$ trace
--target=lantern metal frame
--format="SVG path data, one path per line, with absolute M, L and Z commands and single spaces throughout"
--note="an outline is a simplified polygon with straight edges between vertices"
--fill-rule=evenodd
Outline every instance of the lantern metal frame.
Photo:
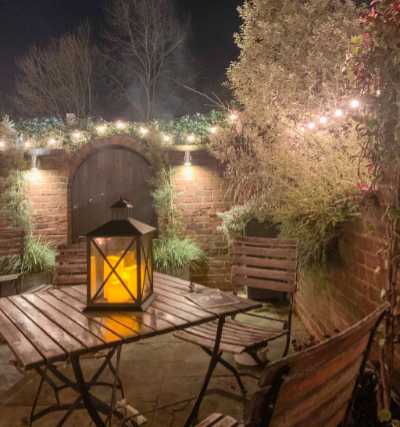
M 153 283 L 154 279 L 153 268 L 154 264 L 152 235 L 156 229 L 133 218 L 128 218 L 124 219 L 115 219 L 101 226 L 87 234 L 87 300 L 86 311 L 100 311 L 104 310 L 119 311 L 144 311 L 150 305 L 154 298 L 154 288 Z M 129 289 L 129 285 L 118 273 L 117 268 L 131 249 L 134 248 L 136 257 L 135 261 L 137 266 L 136 272 L 137 294 L 136 298 Z M 97 302 L 95 301 L 103 291 L 109 280 L 114 275 L 132 299 L 127 302 Z M 106 239 L 118 238 L 131 239 L 116 263 L 112 265 L 96 240 L 101 238 Z M 91 287 L 92 273 L 91 266 L 93 251 L 97 251 L 96 257 L 100 256 L 110 269 L 106 277 L 102 279 L 102 284 L 98 287 L 93 295 Z M 145 245 L 144 241 L 148 235 L 149 239 Z M 144 295 L 145 285 L 147 291 L 148 295 Z M 144 271 L 142 276 L 143 267 Z

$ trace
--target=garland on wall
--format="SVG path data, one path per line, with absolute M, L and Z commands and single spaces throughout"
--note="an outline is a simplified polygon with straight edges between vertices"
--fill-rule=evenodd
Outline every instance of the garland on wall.
M 25 150 L 36 148 L 62 148 L 72 151 L 78 149 L 83 145 L 97 139 L 117 135 L 130 135 L 144 140 L 152 136 L 157 135 L 165 146 L 173 145 L 200 144 L 206 143 L 210 136 L 218 133 L 219 129 L 232 125 L 237 120 L 237 114 L 233 111 L 224 112 L 220 111 L 212 111 L 207 114 L 196 114 L 192 116 L 185 116 L 173 121 L 153 121 L 147 124 L 120 120 L 112 122 L 101 120 L 90 119 L 86 121 L 84 126 L 80 126 L 75 117 L 68 117 L 66 122 L 55 118 L 34 119 L 13 122 L 8 116 L 4 116 L 0 125 L 0 151 L 15 148 Z

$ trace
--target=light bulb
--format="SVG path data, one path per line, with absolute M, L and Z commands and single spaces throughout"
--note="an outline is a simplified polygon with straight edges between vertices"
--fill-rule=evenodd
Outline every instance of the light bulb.
M 102 125 L 98 125 L 96 128 L 96 132 L 100 135 L 106 134 L 105 133 L 107 129 L 107 126 L 103 124 Z
M 140 134 L 143 136 L 147 135 L 149 131 L 148 129 L 144 127 L 140 127 L 139 130 Z
M 360 107 L 360 101 L 356 99 L 352 99 L 350 102 L 350 106 L 352 109 L 356 109 Z
M 0 141 L 0 150 L 2 150 L 6 148 L 6 141 L 2 139 Z
M 73 139 L 76 139 L 74 140 L 79 141 L 81 139 L 82 135 L 83 134 L 79 131 L 77 130 L 73 132 L 72 135 Z
M 342 109 L 336 109 L 335 112 L 335 117 L 339 118 L 344 116 L 344 113 Z
M 162 134 L 162 138 L 164 142 L 168 143 L 171 142 L 172 139 L 170 135 L 164 134 Z
M 316 124 L 313 122 L 309 122 L 307 125 L 308 129 L 313 130 L 316 128 Z
M 328 118 L 325 116 L 321 116 L 319 120 L 321 124 L 325 125 L 326 124 L 328 123 Z
M 237 113 L 235 112 L 231 112 L 229 116 L 229 120 L 232 122 L 236 121 L 238 118 L 239 117 Z
M 49 146 L 53 146 L 57 145 L 57 140 L 53 138 L 49 138 L 47 142 L 47 143 Z
M 209 128 L 209 133 L 214 134 L 214 135 L 218 133 L 218 128 L 215 126 L 213 126 Z
M 192 143 L 195 141 L 195 136 L 192 134 L 188 134 L 186 138 L 187 142 Z
M 128 125 L 124 122 L 119 120 L 115 123 L 116 128 L 121 130 L 126 128 L 127 126 Z

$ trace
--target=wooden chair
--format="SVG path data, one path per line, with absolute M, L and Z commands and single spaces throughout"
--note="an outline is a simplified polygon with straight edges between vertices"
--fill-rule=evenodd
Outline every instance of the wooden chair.
M 24 254 L 25 232 L 21 229 L 11 229 L 7 230 L 0 230 L 0 256 L 16 256 L 20 257 L 22 266 L 22 262 Z M 17 273 L 4 275 L 0 275 L 0 297 L 1 295 L 3 287 L 8 284 L 13 284 L 16 293 L 20 293 L 21 289 L 22 271 Z
M 356 391 L 365 368 L 376 328 L 387 310 L 388 306 L 384 305 L 346 330 L 327 340 L 304 351 L 286 357 L 268 366 L 259 382 L 259 389 L 252 398 L 248 406 L 247 414 L 244 421 L 238 421 L 231 417 L 220 414 L 213 414 L 196 426 L 199 427 L 334 427 L 347 425 Z
M 262 365 L 263 361 L 258 357 L 258 351 L 274 340 L 286 335 L 286 342 L 283 354 L 286 355 L 289 349 L 291 333 L 294 294 L 297 284 L 297 242 L 293 240 L 287 240 L 268 238 L 245 237 L 235 241 L 232 249 L 233 258 L 232 281 L 235 291 L 246 286 L 250 286 L 255 288 L 283 292 L 289 296 L 289 304 L 288 317 L 284 320 L 255 313 L 247 313 L 243 315 L 267 319 L 275 322 L 280 327 L 267 329 L 232 319 L 227 319 L 224 326 L 220 347 L 221 353 L 218 361 L 233 373 L 242 392 L 245 393 L 245 389 L 236 368 L 222 357 L 222 353 L 226 352 L 236 355 L 247 353 L 254 359 L 256 363 Z M 194 327 L 175 333 L 175 337 L 198 345 L 211 356 L 217 329 L 217 321 L 211 323 Z

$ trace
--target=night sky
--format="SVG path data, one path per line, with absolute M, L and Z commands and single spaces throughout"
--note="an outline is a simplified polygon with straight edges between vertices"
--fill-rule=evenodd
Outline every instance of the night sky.
M 15 58 L 24 54 L 32 43 L 44 43 L 52 37 L 56 37 L 73 30 L 85 20 L 89 20 L 98 35 L 104 25 L 103 16 L 103 9 L 107 0 L 0 0 L 0 96 L 10 96 L 13 92 L 13 84 L 16 71 Z M 180 11 L 189 15 L 192 23 L 192 32 L 190 40 L 190 49 L 198 76 L 198 87 L 203 90 L 210 91 L 216 89 L 224 79 L 225 71 L 231 60 L 237 56 L 238 52 L 233 42 L 233 33 L 238 30 L 240 22 L 236 10 L 243 0 L 170 0 L 175 1 Z

